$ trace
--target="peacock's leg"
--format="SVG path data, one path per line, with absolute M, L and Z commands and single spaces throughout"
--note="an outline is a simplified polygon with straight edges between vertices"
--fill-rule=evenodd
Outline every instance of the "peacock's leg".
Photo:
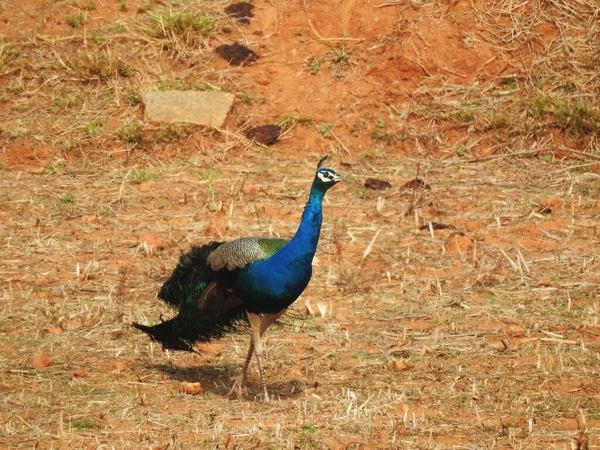
M 256 346 L 255 342 L 260 342 L 261 346 L 261 354 L 262 352 L 262 336 L 270 325 L 274 323 L 278 318 L 286 312 L 286 308 L 280 312 L 275 314 L 267 314 L 261 315 L 248 313 L 248 317 L 252 328 L 252 332 L 247 355 L 243 367 L 241 376 L 237 376 L 227 396 L 231 396 L 235 392 L 240 398 L 242 394 L 242 389 L 245 385 L 247 380 L 247 371 Z M 259 368 L 259 374 L 265 398 L 265 402 L 269 399 L 268 394 L 264 380 L 264 373 L 262 367 L 262 362 L 257 350 L 257 361 Z
M 262 359 L 263 347 L 261 338 L 267 328 L 277 320 L 286 311 L 285 309 L 277 313 L 260 315 L 260 314 L 247 313 L 252 329 L 252 342 L 254 346 L 259 373 L 260 381 L 262 388 L 265 402 L 269 402 L 269 397 L 264 377 L 264 373 L 262 365 Z
M 247 371 L 252 357 L 254 352 L 255 346 L 253 340 L 253 336 L 250 337 L 250 342 L 248 351 L 243 368 L 242 373 L 242 384 L 245 385 L 247 380 Z
M 237 375 L 233 378 L 234 382 L 230 390 L 226 396 L 231 397 L 235 392 L 240 399 L 243 394 L 243 390 L 247 380 L 247 370 L 253 354 L 255 348 L 253 340 L 253 336 L 251 336 L 248 351 L 244 365 L 242 371 L 242 373 Z
M 264 402 L 269 402 L 269 398 L 268 393 L 264 379 L 264 373 L 262 365 L 262 359 L 263 347 L 261 337 L 261 326 L 264 316 L 259 314 L 248 313 L 248 318 L 251 326 L 252 332 L 252 342 L 254 346 L 259 373 L 260 381 L 263 392 L 264 397 L 263 398 Z
M 279 313 L 275 314 L 267 314 L 261 316 L 260 329 L 260 336 L 261 338 L 269 326 L 273 324 L 284 312 L 285 314 L 286 308 Z M 247 380 L 247 370 L 255 349 L 254 340 L 254 334 L 252 334 L 248 351 L 242 372 L 243 376 L 242 380 L 242 384 L 245 384 Z

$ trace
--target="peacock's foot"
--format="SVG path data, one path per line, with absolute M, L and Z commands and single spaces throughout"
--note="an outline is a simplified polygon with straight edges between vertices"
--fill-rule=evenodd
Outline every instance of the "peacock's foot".
M 246 380 L 243 374 L 240 374 L 230 378 L 234 381 L 229 391 L 226 395 L 227 398 L 232 398 L 233 396 L 237 396 L 237 398 L 247 398 L 248 392 L 246 385 Z

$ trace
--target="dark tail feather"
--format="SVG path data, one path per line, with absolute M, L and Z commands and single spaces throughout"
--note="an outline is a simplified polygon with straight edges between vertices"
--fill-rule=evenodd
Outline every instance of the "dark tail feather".
M 222 244 L 221 242 L 212 242 L 200 247 L 193 247 L 189 252 L 182 255 L 177 266 L 170 277 L 163 285 L 158 295 L 159 298 L 174 306 L 180 307 L 183 303 L 196 300 L 202 291 L 213 279 L 212 272 L 205 261 L 210 253 Z
M 178 315 L 172 319 L 150 327 L 133 322 L 132 326 L 146 333 L 154 340 L 162 344 L 163 349 L 168 349 L 195 352 L 193 345 L 198 342 L 207 342 L 214 339 L 220 339 L 226 334 L 243 330 L 248 325 L 245 310 L 241 304 L 215 317 L 195 308 L 187 308 L 180 310 Z
M 161 343 L 164 349 L 179 350 L 183 351 L 194 352 L 193 347 L 184 339 L 180 336 L 176 335 L 173 331 L 176 319 L 175 318 L 153 326 L 148 326 L 136 323 L 132 323 L 132 326 L 146 333 L 155 341 Z

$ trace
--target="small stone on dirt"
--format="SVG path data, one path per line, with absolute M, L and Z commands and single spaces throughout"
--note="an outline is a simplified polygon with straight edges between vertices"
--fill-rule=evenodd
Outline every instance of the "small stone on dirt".
M 381 180 L 373 178 L 369 178 L 365 181 L 364 186 L 367 189 L 378 190 L 382 190 L 387 189 L 392 187 L 392 185 L 388 182 L 384 180 Z
M 45 354 L 41 354 L 36 357 L 32 360 L 32 365 L 37 368 L 45 368 L 54 365 L 54 361 L 48 356 Z
M 469 250 L 473 247 L 473 241 L 466 236 L 459 234 L 455 234 L 450 237 L 445 247 L 446 251 L 450 253 L 463 253 Z
M 504 339 L 489 339 L 488 344 L 494 349 L 501 352 L 505 351 L 509 349 L 509 347 L 507 343 Z
M 138 184 L 138 190 L 141 192 L 148 192 L 152 191 L 153 187 L 153 184 L 151 183 L 145 182 Z
M 86 375 L 86 373 L 84 369 L 80 367 L 81 368 L 77 368 L 73 373 L 73 376 L 79 378 L 85 377 Z
M 426 230 L 430 229 L 430 223 L 432 229 L 435 230 L 451 229 L 455 229 L 454 225 L 450 225 L 434 222 L 430 222 L 426 224 L 419 227 L 420 230 Z
M 84 223 L 88 223 L 95 224 L 99 223 L 99 217 L 94 215 L 84 215 L 81 217 L 81 221 Z
M 247 65 L 259 58 L 258 55 L 250 49 L 244 46 L 237 43 L 235 43 L 231 45 L 220 45 L 215 49 L 216 53 L 232 65 L 237 66 L 242 66 Z
M 428 185 L 423 181 L 421 179 L 415 178 L 405 183 L 404 186 L 405 188 L 416 189 L 424 189 L 429 190 L 431 189 L 429 185 Z
M 150 121 L 155 122 L 175 123 L 184 122 L 218 128 L 222 126 L 233 104 L 234 94 L 216 91 L 173 91 L 149 92 L 143 94 L 143 98 L 146 118 Z
M 281 132 L 281 127 L 277 125 L 269 124 L 255 127 L 249 130 L 246 135 L 249 139 L 254 140 L 259 143 L 265 145 L 269 146 L 275 144 L 277 141 Z
M 303 368 L 301 364 L 296 364 L 290 368 L 287 374 L 287 378 L 289 379 L 298 381 L 303 379 L 303 375 L 302 372 Z
M 538 212 L 544 214 L 551 214 L 554 209 L 559 209 L 562 205 L 562 201 L 558 198 L 554 197 L 554 198 L 547 199 L 541 201 L 540 208 Z
M 234 18 L 239 22 L 245 24 L 249 23 L 249 19 L 254 16 L 253 15 L 252 11 L 254 8 L 253 4 L 240 2 L 241 3 L 234 3 L 230 5 L 225 8 L 225 12 L 230 16 Z
M 184 381 L 180 383 L 180 386 L 182 390 L 185 394 L 192 395 L 196 395 L 202 393 L 203 391 L 201 384 L 202 383 L 196 382 L 188 382 Z
M 55 335 L 61 334 L 63 333 L 63 329 L 59 327 L 50 327 L 48 328 L 43 328 L 41 331 L 42 333 L 47 334 L 57 334 Z
M 120 361 L 114 361 L 105 365 L 106 368 L 111 371 L 116 372 L 120 372 L 126 369 L 128 365 L 124 362 Z

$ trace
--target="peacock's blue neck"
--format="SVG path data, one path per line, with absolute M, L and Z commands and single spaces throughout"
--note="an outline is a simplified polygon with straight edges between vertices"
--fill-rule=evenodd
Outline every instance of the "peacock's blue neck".
M 318 243 L 322 221 L 322 203 L 324 191 L 313 186 L 303 213 L 301 222 L 294 236 L 288 243 L 269 258 L 252 264 L 242 272 L 234 284 L 234 288 L 242 298 L 248 311 L 269 312 L 279 311 L 287 307 L 298 298 L 308 284 L 312 274 L 312 263 Z M 266 311 L 264 305 L 267 300 L 272 311 Z
M 323 191 L 312 186 L 308 201 L 305 207 L 299 227 L 295 235 L 288 245 L 300 250 L 305 254 L 315 254 L 320 234 L 322 222 L 322 203 L 324 195 Z

